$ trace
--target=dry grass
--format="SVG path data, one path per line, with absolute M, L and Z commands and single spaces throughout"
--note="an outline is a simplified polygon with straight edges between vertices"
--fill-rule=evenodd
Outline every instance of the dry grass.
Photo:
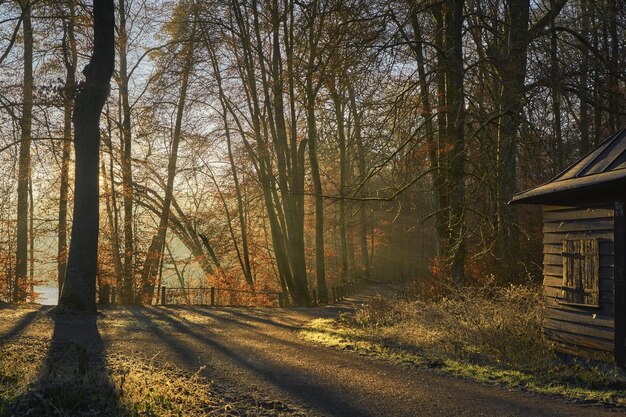
M 90 353 L 77 344 L 67 343 L 53 358 L 49 356 L 47 341 L 33 343 L 32 339 L 17 341 L 4 345 L 0 359 L 0 415 L 13 416 L 137 416 L 203 416 L 211 414 L 228 415 L 229 406 L 213 396 L 210 383 L 198 375 L 181 372 L 172 367 L 159 365 L 149 358 L 131 357 L 111 355 L 106 358 L 106 364 L 93 359 Z
M 0 417 L 37 417 L 102 417 L 247 416 L 300 416 L 304 415 L 298 408 L 270 399 L 244 395 L 230 387 L 226 387 L 209 380 L 202 375 L 203 368 L 191 373 L 163 360 L 159 356 L 149 357 L 137 352 L 99 351 L 90 350 L 72 341 L 61 343 L 51 350 L 52 322 L 47 316 L 41 316 L 29 330 L 0 344 Z M 114 321 L 105 317 L 104 322 L 128 327 L 137 321 L 131 315 L 120 313 Z M 23 318 L 25 314 L 15 314 L 15 320 Z M 15 313 L 5 310 L 3 317 Z
M 309 323 L 302 333 L 305 338 L 315 342 L 341 349 L 349 350 L 398 363 L 436 368 L 440 371 L 471 379 L 568 397 L 572 399 L 597 402 L 620 406 L 626 405 L 626 377 L 622 371 L 611 367 L 579 361 L 563 361 L 554 354 L 553 347 L 542 332 L 542 296 L 540 287 L 528 285 L 511 286 L 503 288 L 490 285 L 479 288 L 470 288 L 453 292 L 444 297 L 426 298 L 413 295 L 389 299 L 378 297 L 357 309 L 356 314 L 343 316 L 338 320 L 317 320 Z
M 474 288 L 453 293 L 435 300 L 419 298 L 403 298 L 393 301 L 378 297 L 373 302 L 358 309 L 354 316 L 347 316 L 342 320 L 349 326 L 367 330 L 388 343 L 401 347 L 427 352 L 435 356 L 440 355 L 491 363 L 507 362 L 519 368 L 536 369 L 552 359 L 550 345 L 545 339 L 541 328 L 542 312 L 541 294 L 537 286 L 511 286 L 504 288 L 490 287 Z

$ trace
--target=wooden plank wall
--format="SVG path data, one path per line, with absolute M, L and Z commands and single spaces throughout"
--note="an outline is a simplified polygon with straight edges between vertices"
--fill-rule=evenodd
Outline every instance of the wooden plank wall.
M 598 357 L 614 352 L 614 302 L 613 289 L 614 267 L 614 204 L 581 207 L 544 206 L 543 214 L 544 224 L 543 228 L 545 316 L 544 326 L 547 337 L 556 343 L 559 350 L 583 356 Z M 600 309 L 562 304 L 556 300 L 560 297 L 563 277 L 563 265 L 561 256 L 563 239 L 582 239 L 585 238 L 598 238 L 600 245 Z

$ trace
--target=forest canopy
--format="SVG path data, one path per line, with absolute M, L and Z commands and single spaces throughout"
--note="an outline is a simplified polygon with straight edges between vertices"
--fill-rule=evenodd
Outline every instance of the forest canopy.
M 327 289 L 340 282 L 368 279 L 413 282 L 423 290 L 493 280 L 502 284 L 538 278 L 541 270 L 540 209 L 507 205 L 515 193 L 547 181 L 624 125 L 626 81 L 626 8 L 620 0 L 491 0 L 487 1 L 271 0 L 115 0 L 115 70 L 100 122 L 98 291 L 115 286 L 120 304 L 154 303 L 161 285 L 178 288 L 207 287 L 286 292 L 294 304 L 309 305 L 311 288 L 323 299 Z M 72 116 L 93 46 L 93 3 L 74 0 L 12 0 L 0 4 L 0 299 L 23 302 L 31 297 L 33 283 L 50 282 L 63 286 L 74 202 L 74 153 Z

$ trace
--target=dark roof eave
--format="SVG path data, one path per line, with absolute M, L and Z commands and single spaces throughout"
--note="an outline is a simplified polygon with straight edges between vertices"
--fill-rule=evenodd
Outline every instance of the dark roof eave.
M 581 192 L 583 188 L 586 191 L 590 191 L 597 187 L 605 187 L 621 181 L 626 180 L 626 169 L 619 169 L 619 170 L 607 172 L 581 177 L 547 183 L 523 192 L 514 195 L 509 204 L 529 204 L 558 203 L 558 199 L 565 199 L 575 193 Z

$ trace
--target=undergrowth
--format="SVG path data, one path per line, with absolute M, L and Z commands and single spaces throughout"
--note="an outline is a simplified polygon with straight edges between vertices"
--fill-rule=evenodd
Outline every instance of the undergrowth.
M 320 319 L 310 322 L 301 332 L 306 339 L 329 346 L 379 358 L 393 362 L 437 369 L 442 372 L 484 382 L 522 388 L 537 392 L 559 395 L 574 399 L 622 406 L 626 406 L 626 377 L 622 371 L 607 365 L 560 359 L 542 332 L 542 295 L 540 286 L 522 285 L 505 287 L 489 286 L 452 291 L 445 296 L 425 297 L 414 294 L 391 298 L 377 297 L 357 308 L 355 313 L 343 315 L 338 320 Z

